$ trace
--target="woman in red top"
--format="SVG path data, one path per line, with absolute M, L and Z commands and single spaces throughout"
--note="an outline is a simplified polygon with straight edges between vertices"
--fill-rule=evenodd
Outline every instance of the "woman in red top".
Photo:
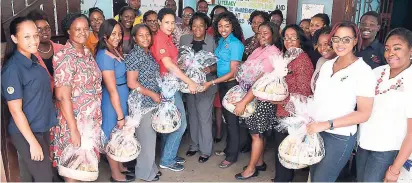
M 314 71 L 313 66 L 309 57 L 306 52 L 310 49 L 311 45 L 310 41 L 306 37 L 304 31 L 297 25 L 293 24 L 285 27 L 282 32 L 283 42 L 283 50 L 285 53 L 287 49 L 295 47 L 303 49 L 303 51 L 295 60 L 291 61 L 288 65 L 288 74 L 286 77 L 286 82 L 288 86 L 289 93 L 295 93 L 303 95 L 308 96 L 312 94 L 310 84 L 311 78 Z M 275 142 L 275 175 L 274 182 L 292 182 L 294 175 L 294 170 L 285 168 L 279 161 L 278 156 L 278 148 L 281 142 L 285 139 L 288 134 L 274 130 Z M 281 102 L 274 102 L 277 106 L 277 112 L 276 116 L 279 118 L 288 117 L 289 113 L 285 109 L 285 105 L 289 102 L 289 97 Z

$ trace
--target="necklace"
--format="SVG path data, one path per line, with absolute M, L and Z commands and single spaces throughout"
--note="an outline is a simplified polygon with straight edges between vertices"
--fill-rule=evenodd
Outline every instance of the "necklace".
M 381 90 L 379 88 L 380 84 L 383 82 L 383 78 L 385 74 L 386 68 L 385 68 L 381 74 L 380 78 L 377 81 L 377 85 L 375 89 L 375 95 L 385 94 L 386 93 L 390 91 L 391 90 L 398 90 L 401 86 L 402 88 L 403 82 L 403 77 L 402 77 L 396 81 L 396 83 L 392 85 L 387 89 Z
M 52 47 L 52 45 L 50 43 L 49 50 L 45 52 L 41 51 L 38 47 L 38 51 L 41 53 L 46 54 L 50 52 Z

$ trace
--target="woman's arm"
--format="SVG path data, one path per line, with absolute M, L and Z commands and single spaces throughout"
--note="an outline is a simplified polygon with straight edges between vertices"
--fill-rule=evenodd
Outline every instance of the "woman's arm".
M 110 100 L 115 111 L 117 115 L 117 123 L 119 128 L 122 128 L 124 124 L 125 120 L 124 119 L 125 117 L 122 108 L 119 94 L 117 90 L 116 80 L 115 73 L 113 70 L 104 70 L 103 72 L 102 70 L 102 75 L 105 87 L 107 88 L 109 94 Z
M 17 100 L 12 100 L 7 102 L 9 110 L 16 125 L 19 130 L 29 144 L 30 148 L 31 159 L 35 161 L 42 161 L 44 158 L 43 152 L 41 147 L 39 143 L 35 137 L 30 127 L 27 119 L 22 109 L 22 99 L 15 99 Z
M 238 70 L 238 65 L 239 67 L 240 63 L 239 61 L 231 61 L 230 64 L 230 72 L 226 74 L 221 77 L 217 78 L 218 79 L 213 80 L 215 84 L 216 84 L 220 83 L 225 82 L 235 77 L 235 73 L 236 74 Z M 212 81 L 210 81 L 208 82 L 207 83 L 213 84 L 213 82 Z
M 249 89 L 247 93 L 242 99 L 242 100 L 234 104 L 236 106 L 234 110 L 234 114 L 238 116 L 242 115 L 244 112 L 247 104 L 248 104 L 255 98 L 253 94 L 252 89 Z
M 169 57 L 165 57 L 161 59 L 162 62 L 168 71 L 172 72 L 174 74 L 180 79 L 184 82 L 189 85 L 189 89 L 192 94 L 198 93 L 197 92 L 198 84 L 193 81 L 193 80 L 188 77 L 181 71 L 177 65 L 173 63 L 171 58 Z
M 129 88 L 133 90 L 137 88 L 140 88 L 139 93 L 143 94 L 144 95 L 152 98 L 155 102 L 160 103 L 160 95 L 146 88 L 138 82 L 139 74 L 139 72 L 137 71 L 127 71 L 127 84 Z
M 407 161 L 410 156 L 412 152 L 412 118 L 408 118 L 407 121 L 407 133 L 404 139 L 400 150 L 399 153 L 393 163 L 390 167 L 386 172 L 385 178 L 385 182 L 396 182 L 399 176 L 400 172 L 400 170 L 405 162 Z

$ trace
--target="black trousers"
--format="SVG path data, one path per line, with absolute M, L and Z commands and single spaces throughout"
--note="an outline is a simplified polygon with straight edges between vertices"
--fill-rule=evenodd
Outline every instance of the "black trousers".
M 238 116 L 230 112 L 224 108 L 222 108 L 222 112 L 227 124 L 227 130 L 226 147 L 224 151 L 226 155 L 226 156 L 225 160 L 231 162 L 236 162 L 238 158 L 239 149 L 240 145 L 240 137 L 239 132 L 240 134 L 239 120 Z M 222 101 L 227 92 L 233 87 L 239 83 L 235 80 L 227 82 L 224 82 L 219 84 L 219 92 L 221 101 Z
M 31 159 L 30 146 L 29 144 L 22 134 L 15 134 L 11 135 L 11 139 L 13 144 L 17 150 L 21 158 L 20 159 L 22 162 L 20 164 L 26 167 L 24 167 L 33 178 L 35 182 L 52 182 L 53 180 L 52 164 L 50 159 L 49 148 L 50 139 L 49 132 L 45 132 L 41 133 L 34 133 L 35 138 L 39 143 L 42 148 L 44 159 L 41 161 L 35 161 Z
M 292 182 L 292 181 L 294 177 L 294 170 L 285 168 L 280 162 L 278 156 L 279 158 L 279 154 L 278 150 L 281 143 L 288 135 L 287 133 L 278 132 L 277 130 L 273 130 L 274 139 L 275 143 L 275 174 L 274 181 L 277 182 Z

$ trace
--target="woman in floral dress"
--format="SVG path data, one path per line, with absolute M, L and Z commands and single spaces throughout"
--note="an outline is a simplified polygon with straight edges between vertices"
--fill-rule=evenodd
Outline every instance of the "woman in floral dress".
M 89 34 L 89 25 L 87 17 L 82 14 L 68 14 L 62 22 L 63 31 L 69 39 L 62 49 L 55 56 L 53 62 L 54 70 L 55 89 L 57 101 L 56 104 L 58 116 L 57 117 L 59 124 L 51 130 L 53 136 L 51 149 L 54 155 L 53 166 L 58 166 L 60 158 L 65 147 L 71 144 L 76 147 L 80 147 L 81 137 L 81 133 L 91 133 L 96 135 L 95 138 L 100 138 L 101 131 L 100 127 L 102 120 L 101 108 L 102 80 L 101 73 L 90 51 L 84 46 Z M 85 125 L 91 125 L 94 130 L 85 132 Z M 74 180 L 65 176 L 65 181 L 74 181 Z M 96 155 L 100 154 L 96 150 Z M 96 147 L 100 144 L 95 144 Z

